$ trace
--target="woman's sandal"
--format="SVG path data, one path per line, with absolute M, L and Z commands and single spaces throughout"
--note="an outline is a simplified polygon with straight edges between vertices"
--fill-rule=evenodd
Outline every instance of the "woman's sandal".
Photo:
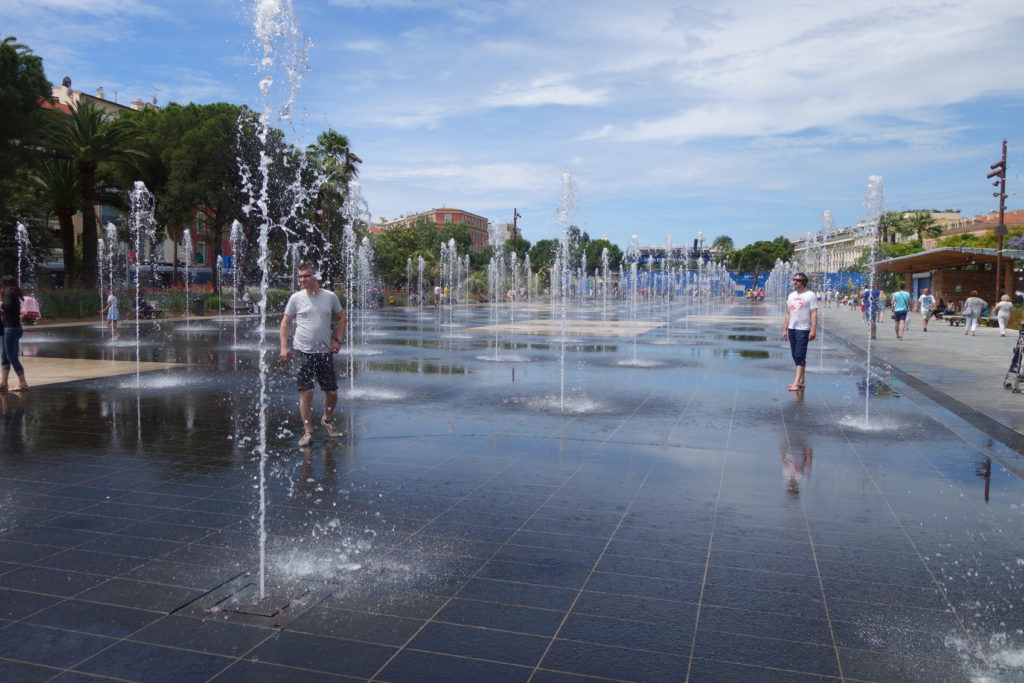
M 15 392 L 24 392 L 28 391 L 29 387 L 30 386 L 26 385 L 24 386 L 20 386 L 16 388 L 10 390 L 10 391 Z

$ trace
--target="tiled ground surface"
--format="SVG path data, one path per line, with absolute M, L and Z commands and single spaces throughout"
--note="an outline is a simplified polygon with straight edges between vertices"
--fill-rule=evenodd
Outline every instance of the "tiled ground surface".
M 560 396 L 559 344 L 543 337 L 499 338 L 498 358 L 521 357 L 530 362 L 494 362 L 493 339 L 462 331 L 488 323 L 486 307 L 459 313 L 450 328 L 425 311 L 390 311 L 361 320 L 353 394 L 346 385 L 341 407 L 348 438 L 296 449 L 294 391 L 282 368 L 272 363 L 266 479 L 267 586 L 274 598 L 312 590 L 316 598 L 280 629 L 236 623 L 219 612 L 186 617 L 187 606 L 246 572 L 259 571 L 259 467 L 254 456 L 257 344 L 250 327 L 204 321 L 188 332 L 173 324 L 147 328 L 143 360 L 193 363 L 188 368 L 147 374 L 138 389 L 133 375 L 49 386 L 1 399 L 4 436 L 0 458 L 0 680 L 188 680 L 569 681 L 923 681 L 1022 680 L 1021 528 L 1024 485 L 999 464 L 1020 457 L 894 380 L 871 386 L 870 430 L 863 429 L 865 386 L 862 367 L 831 341 L 812 364 L 806 393 L 785 392 L 793 370 L 770 309 L 738 305 L 683 322 L 685 310 L 644 309 L 650 320 L 673 320 L 632 341 L 585 337 L 570 326 L 564 404 Z M 36 355 L 129 359 L 135 348 L 98 341 L 99 328 L 31 329 L 23 344 Z

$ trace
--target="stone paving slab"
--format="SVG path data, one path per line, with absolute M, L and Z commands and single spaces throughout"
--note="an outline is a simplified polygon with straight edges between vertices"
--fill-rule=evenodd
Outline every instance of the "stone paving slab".
M 69 358 L 36 357 L 21 357 L 30 386 L 39 386 L 106 377 L 133 375 L 137 372 L 145 373 L 179 367 L 184 364 L 174 363 L 142 362 L 137 365 L 134 361 L 120 360 L 96 360 Z
M 488 362 L 494 341 L 464 331 L 489 323 L 488 307 L 452 311 L 454 331 L 412 309 L 367 313 L 359 353 L 335 361 L 345 372 L 337 421 L 347 435 L 300 450 L 293 370 L 271 359 L 267 385 L 267 452 L 257 457 L 258 348 L 252 329 L 207 323 L 185 335 L 176 323 L 145 327 L 146 361 L 180 363 L 133 388 L 114 376 L 47 385 L 0 403 L 0 680 L 290 680 L 947 681 L 1017 680 L 1023 677 L 1024 617 L 1017 606 L 1023 587 L 1024 480 L 1003 464 L 1021 455 L 957 412 L 882 366 L 867 384 L 861 354 L 829 331 L 815 348 L 806 391 L 786 392 L 792 370 L 777 304 L 720 304 L 706 320 L 652 307 L 660 326 L 625 342 L 610 339 L 571 345 L 563 364 L 556 346 L 524 335 L 499 337 L 497 353 L 514 352 L 520 363 Z M 218 597 L 263 567 L 270 595 L 253 606 L 302 603 L 271 626 L 237 621 L 216 607 Z M 127 361 L 134 350 L 98 342 L 93 329 L 62 328 L 36 337 L 41 361 L 67 351 L 101 362 Z M 982 347 L 959 341 L 963 364 Z

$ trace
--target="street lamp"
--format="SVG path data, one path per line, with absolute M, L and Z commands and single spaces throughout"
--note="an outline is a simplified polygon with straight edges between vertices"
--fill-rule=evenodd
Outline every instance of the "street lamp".
M 992 185 L 999 189 L 992 194 L 999 199 L 999 211 L 998 224 L 994 230 L 997 237 L 997 253 L 995 279 L 995 303 L 1000 300 L 1001 259 L 1003 246 L 1003 236 L 1008 232 L 1004 223 L 1005 214 L 1006 182 L 1007 141 L 1004 139 L 1002 143 L 1002 155 L 1000 160 L 990 166 L 993 170 L 987 174 L 987 178 L 995 178 Z

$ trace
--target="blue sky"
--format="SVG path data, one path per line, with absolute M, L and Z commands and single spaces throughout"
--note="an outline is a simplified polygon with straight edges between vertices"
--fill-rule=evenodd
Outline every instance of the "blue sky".
M 1010 146 L 1009 207 L 1018 208 L 1019 164 L 1013 160 L 1024 152 L 1024 71 L 1019 66 L 1019 41 L 1024 32 L 1024 4 L 1016 0 L 864 0 L 857 3 L 757 0 L 674 1 L 663 0 L 294 0 L 299 28 L 311 43 L 292 141 L 304 145 L 329 125 L 349 136 L 354 151 L 364 159 L 360 180 L 373 217 L 391 217 L 435 207 L 456 206 L 504 222 L 519 208 L 524 236 L 533 241 L 554 236 L 561 173 L 570 172 L 578 185 L 578 224 L 593 237 L 605 236 L 624 247 L 635 233 L 645 245 L 727 234 L 739 245 L 780 235 L 794 238 L 818 229 L 822 212 L 830 209 L 841 227 L 864 218 L 863 195 L 869 174 L 885 177 L 886 209 L 958 208 L 970 216 L 996 207 L 985 175 L 1007 137 Z M 90 92 L 103 85 L 107 98 L 209 102 L 222 100 L 259 106 L 250 2 L 218 0 L 0 0 L 0 28 L 41 55 L 51 82 L 70 74 L 75 88 Z

